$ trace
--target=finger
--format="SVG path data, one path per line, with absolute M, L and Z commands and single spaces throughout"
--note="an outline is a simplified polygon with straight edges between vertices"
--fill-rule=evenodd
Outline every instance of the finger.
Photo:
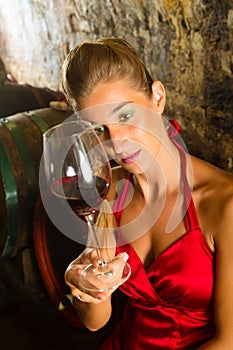
M 88 255 L 85 256 L 82 262 L 85 263 L 88 261 L 94 266 L 97 267 L 98 265 L 98 263 L 100 259 L 96 249 L 93 249 L 89 251 Z
M 125 262 L 128 260 L 129 256 L 126 252 L 122 252 L 118 254 L 115 258 L 123 260 Z
M 106 300 L 108 296 L 107 295 L 106 293 L 98 292 L 93 292 L 90 294 L 84 293 L 83 291 L 76 288 L 71 291 L 73 298 L 76 298 L 77 300 L 78 301 L 88 303 L 98 304 L 99 303 Z
M 96 290 L 89 291 L 83 290 L 81 286 L 76 286 L 73 284 L 69 284 L 72 296 L 76 297 L 80 296 L 85 302 L 92 303 L 98 303 L 103 301 L 107 299 L 108 295 L 107 293 Z M 94 286 L 93 287 L 90 283 L 90 287 L 93 288 Z

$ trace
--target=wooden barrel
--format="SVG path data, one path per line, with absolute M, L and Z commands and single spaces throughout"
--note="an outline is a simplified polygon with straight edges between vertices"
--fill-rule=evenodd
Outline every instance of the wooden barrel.
M 44 108 L 49 106 L 50 101 L 56 100 L 64 100 L 64 95 L 59 91 L 54 91 L 50 89 L 46 88 L 33 87 L 33 86 L 26 84 L 19 84 L 11 82 L 11 83 L 6 82 L 0 86 L 0 118 L 12 115 L 21 112 Z
M 8 256 L 14 256 L 21 249 L 32 244 L 33 209 L 39 194 L 38 176 L 39 172 L 39 168 L 42 152 L 42 135 L 46 130 L 68 118 L 71 112 L 67 112 L 57 111 L 50 108 L 46 108 L 17 114 L 9 117 L 0 119 L 0 255 L 5 257 Z
M 41 200 L 38 200 L 35 208 L 34 217 L 34 226 L 33 230 L 34 240 L 34 247 L 41 276 L 50 298 L 56 310 L 73 326 L 77 328 L 83 327 L 80 322 L 69 298 L 70 294 L 70 290 L 64 281 L 64 273 L 69 263 L 76 258 L 81 253 L 84 248 L 82 245 L 75 242 L 67 237 L 56 228 L 51 221 L 46 213 Z

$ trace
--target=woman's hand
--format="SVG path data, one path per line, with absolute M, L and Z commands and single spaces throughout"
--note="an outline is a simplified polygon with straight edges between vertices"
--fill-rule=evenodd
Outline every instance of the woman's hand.
M 90 264 L 97 266 L 98 264 L 98 257 L 97 253 L 95 249 L 86 248 L 81 254 L 78 258 L 71 262 L 67 269 L 65 273 L 65 281 L 70 288 L 72 295 L 82 302 L 91 303 L 97 304 L 107 299 L 112 293 L 116 288 L 109 291 L 103 292 L 96 292 L 92 291 L 88 292 L 88 293 L 84 291 L 80 285 L 80 276 L 81 272 L 84 268 Z M 115 279 L 117 275 L 121 276 L 124 267 L 124 263 L 128 258 L 127 253 L 120 253 L 118 256 L 114 257 L 111 263 L 111 269 L 115 277 Z M 102 252 L 104 259 L 108 259 L 112 257 L 113 252 L 108 250 L 108 253 L 105 251 Z M 97 280 L 98 286 L 96 285 L 97 288 L 101 288 L 101 280 Z

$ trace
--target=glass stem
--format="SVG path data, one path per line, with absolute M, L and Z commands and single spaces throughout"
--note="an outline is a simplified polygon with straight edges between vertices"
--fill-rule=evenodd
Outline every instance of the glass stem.
M 94 242 L 96 249 L 98 257 L 98 262 L 99 266 L 104 267 L 106 264 L 101 254 L 100 247 L 97 235 L 96 230 L 94 223 L 94 219 L 93 214 L 89 214 L 87 217 L 87 220 L 89 231 L 91 234 L 94 240 Z

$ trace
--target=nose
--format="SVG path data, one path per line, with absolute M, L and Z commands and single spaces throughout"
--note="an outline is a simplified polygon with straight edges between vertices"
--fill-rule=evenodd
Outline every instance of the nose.
M 126 129 L 125 132 L 121 126 L 117 124 L 113 124 L 115 125 L 108 125 L 108 128 L 109 138 L 111 141 L 115 154 L 120 154 L 124 152 L 124 150 L 125 146 L 128 141 L 128 137 L 126 133 Z

